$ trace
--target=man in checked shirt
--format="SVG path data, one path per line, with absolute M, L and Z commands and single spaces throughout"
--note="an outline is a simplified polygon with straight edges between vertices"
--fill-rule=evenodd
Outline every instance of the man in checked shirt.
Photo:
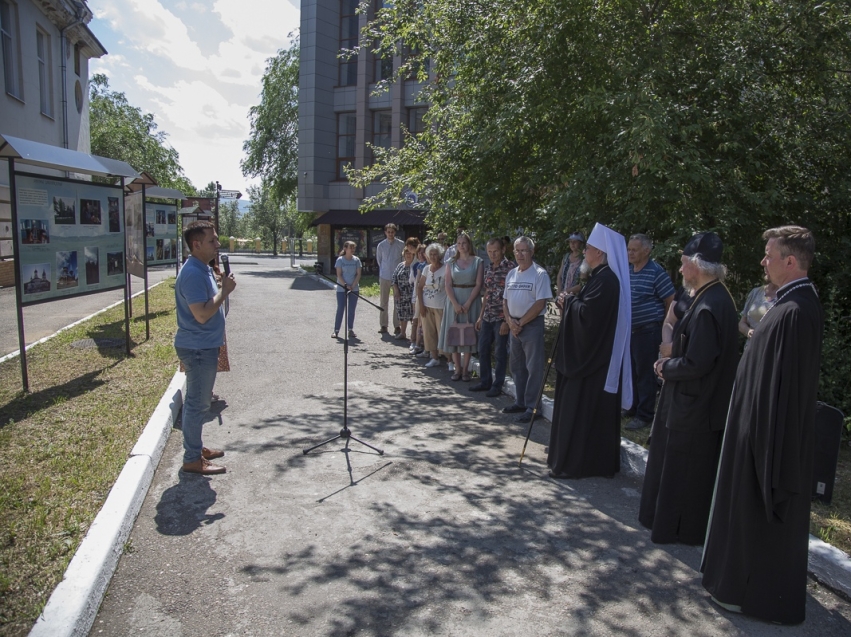
M 487 265 L 484 276 L 484 300 L 481 313 L 475 327 L 478 332 L 478 349 L 480 365 L 480 383 L 470 387 L 470 391 L 487 391 L 487 396 L 494 397 L 499 396 L 505 379 L 507 363 L 507 352 L 510 330 L 504 319 L 503 306 L 503 296 L 506 274 L 517 265 L 505 257 L 505 247 L 501 239 L 495 238 L 487 242 L 487 252 L 491 262 Z M 491 350 L 495 346 L 495 379 L 492 380 L 491 363 Z

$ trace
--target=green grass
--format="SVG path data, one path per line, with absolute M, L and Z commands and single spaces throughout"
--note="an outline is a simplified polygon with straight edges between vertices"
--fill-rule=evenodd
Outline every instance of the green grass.
M 370 297 L 380 297 L 380 290 L 379 277 L 376 275 L 362 275 L 360 282 L 360 292 L 363 296 Z
M 140 315 L 131 320 L 132 356 L 127 357 L 123 348 L 81 350 L 69 347 L 72 342 L 86 338 L 120 338 L 124 337 L 123 306 L 119 306 L 30 350 L 27 356 L 31 394 L 24 394 L 21 390 L 20 361 L 16 358 L 0 364 L 0 635 L 26 635 L 58 582 L 126 461 L 130 451 L 178 367 L 172 343 L 175 328 L 173 278 L 150 291 L 151 339 L 145 343 L 145 322 Z M 142 299 L 134 299 L 134 309 L 139 313 L 144 308 Z

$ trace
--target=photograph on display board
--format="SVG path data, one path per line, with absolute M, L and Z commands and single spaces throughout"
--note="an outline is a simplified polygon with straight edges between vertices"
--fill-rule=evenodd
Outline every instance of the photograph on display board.
M 175 239 L 171 239 L 170 242 L 172 259 L 177 259 L 178 257 L 177 246 L 177 240 Z
M 47 263 L 41 263 L 39 264 L 26 264 L 22 265 L 23 294 L 31 294 L 47 292 L 51 291 L 51 266 Z
M 99 247 L 87 247 L 84 248 L 86 280 L 86 285 L 96 284 L 100 282 L 99 257 Z
M 163 239 L 156 239 L 156 255 L 155 260 L 163 260 Z
M 161 209 L 156 209 L 156 224 L 161 225 L 166 225 L 166 211 Z
M 125 273 L 124 272 L 124 251 L 119 252 L 107 252 L 106 259 L 107 257 L 107 275 L 111 276 Z
M 57 279 L 57 290 L 70 288 L 78 286 L 79 280 L 77 264 L 77 251 L 60 251 L 56 253 Z
M 76 225 L 76 200 L 73 198 L 58 196 L 53 196 L 54 223 L 60 225 Z
M 101 208 L 101 204 L 100 200 L 86 199 L 80 199 L 80 225 L 99 225 L 102 223 Z
M 171 247 L 171 241 L 165 239 L 163 249 L 163 259 L 168 260 L 172 258 Z
M 109 232 L 120 232 L 120 216 L 119 201 L 118 197 L 108 197 L 108 208 Z
M 155 253 L 154 248 L 153 246 L 148 246 L 147 245 L 146 250 L 147 261 L 153 261 L 155 257 Z
M 37 219 L 24 219 L 19 221 L 21 234 L 21 242 L 23 245 L 44 244 L 49 244 L 49 236 L 48 221 Z
M 153 223 L 146 223 L 146 237 L 154 237 L 155 235 L 155 228 Z
M 174 211 L 170 211 L 169 210 L 167 219 L 168 225 L 176 225 L 176 212 Z

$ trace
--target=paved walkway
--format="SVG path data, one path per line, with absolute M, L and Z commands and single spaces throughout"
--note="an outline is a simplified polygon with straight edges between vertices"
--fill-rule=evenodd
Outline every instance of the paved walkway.
M 53 334 L 60 329 L 123 299 L 123 290 L 112 291 L 59 300 L 23 308 L 25 338 L 27 346 L 45 337 Z M 0 357 L 19 350 L 16 310 L 15 287 L 0 288 Z M 148 273 L 148 281 L 150 286 L 175 274 L 174 266 L 152 269 Z M 131 288 L 133 294 L 144 290 L 144 281 L 131 275 Z M 144 313 L 144 297 L 133 300 L 134 312 Z
M 347 451 L 339 440 L 305 456 L 301 450 L 338 432 L 342 422 L 342 346 L 330 338 L 335 303 L 333 290 L 289 269 L 289 261 L 232 258 L 239 286 L 232 298 L 228 334 L 232 372 L 220 375 L 216 390 L 229 402 L 218 418 L 205 425 L 205 445 L 226 448 L 227 475 L 209 478 L 179 474 L 182 453 L 180 431 L 174 431 L 91 634 L 95 636 L 154 635 L 483 635 L 851 635 L 851 605 L 810 581 L 806 623 L 799 627 L 780 627 L 725 613 L 711 604 L 696 572 L 701 552 L 693 547 L 655 546 L 636 521 L 641 483 L 627 477 L 558 482 L 547 478 L 543 451 L 549 423 L 537 423 L 522 470 L 516 465 L 526 429 L 498 411 L 510 400 L 469 394 L 466 383 L 450 383 L 446 368 L 425 369 L 392 340 L 377 334 L 377 311 L 361 303 L 355 328 L 360 337 L 349 354 L 349 424 L 354 434 L 386 451 L 383 456 L 353 442 Z

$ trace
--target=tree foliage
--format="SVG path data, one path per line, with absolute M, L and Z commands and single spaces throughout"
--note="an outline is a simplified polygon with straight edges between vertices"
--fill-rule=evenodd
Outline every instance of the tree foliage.
M 813 273 L 828 315 L 822 397 L 851 411 L 851 400 L 839 389 L 851 383 L 851 365 L 840 353 L 851 345 L 851 210 L 851 4 L 837 1 L 771 0 L 608 0 L 491 0 L 396 0 L 368 26 L 361 46 L 383 53 L 395 51 L 401 41 L 416 52 L 397 73 L 400 78 L 428 58 L 431 73 L 425 94 L 430 103 L 426 130 L 400 148 L 377 153 L 379 162 L 350 176 L 360 187 L 379 179 L 387 188 L 364 207 L 398 206 L 408 188 L 417 192 L 432 225 L 489 229 L 500 234 L 508 228 L 536 232 L 542 244 L 541 260 L 553 263 L 565 249 L 566 233 L 602 222 L 627 235 L 644 231 L 657 241 L 654 256 L 674 270 L 680 248 L 694 231 L 716 230 L 726 242 L 725 260 L 733 275 L 729 283 L 738 297 L 759 281 L 764 228 L 796 222 L 816 232 L 818 255 Z
M 89 82 L 91 153 L 126 162 L 139 171 L 146 171 L 155 178 L 160 186 L 177 189 L 187 194 L 195 194 L 195 188 L 186 176 L 179 162 L 179 153 L 167 144 L 167 133 L 159 130 L 152 114 L 143 112 L 140 108 L 130 105 L 124 93 L 110 90 L 107 76 L 103 74 L 94 74 Z
M 244 175 L 263 178 L 274 197 L 283 202 L 293 195 L 297 187 L 298 149 L 298 93 L 299 71 L 299 39 L 294 35 L 289 48 L 279 50 L 276 56 L 268 60 L 262 81 L 263 85 L 260 104 L 252 107 L 249 112 L 251 127 L 250 138 L 243 143 L 243 150 L 246 155 L 240 164 Z

